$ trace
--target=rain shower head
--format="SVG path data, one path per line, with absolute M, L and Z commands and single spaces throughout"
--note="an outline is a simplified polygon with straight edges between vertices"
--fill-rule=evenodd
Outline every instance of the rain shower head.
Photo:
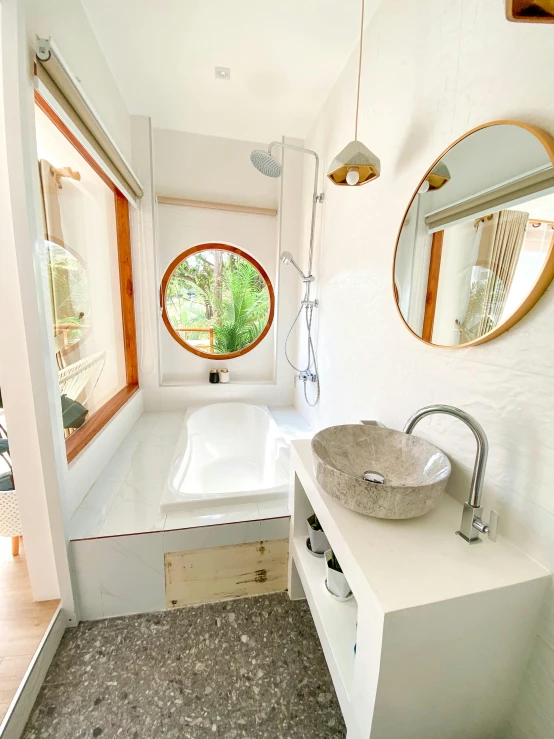
M 278 160 L 266 151 L 260 150 L 253 150 L 250 157 L 252 163 L 256 168 L 259 171 L 266 176 L 274 178 L 280 177 L 282 169 Z
M 315 225 L 316 205 L 323 202 L 324 197 L 323 193 L 318 194 L 318 184 L 319 158 L 316 152 L 312 150 L 273 140 L 269 145 L 267 150 L 255 150 L 251 152 L 250 159 L 257 170 L 266 176 L 274 178 L 280 177 L 282 173 L 282 166 L 276 158 L 271 153 L 275 146 L 285 150 L 290 150 L 313 156 L 315 160 L 314 177 L 314 188 L 312 202 L 312 211 L 308 260 L 308 275 L 303 273 L 289 252 L 282 252 L 281 261 L 285 264 L 292 264 L 302 277 L 303 282 L 307 284 L 306 300 L 309 298 L 309 284 L 315 280 L 311 272 L 312 268 L 313 248 Z

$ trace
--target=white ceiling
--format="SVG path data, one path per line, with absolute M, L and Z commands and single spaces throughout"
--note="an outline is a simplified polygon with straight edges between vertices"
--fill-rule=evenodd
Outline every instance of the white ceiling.
M 512 209 L 528 212 L 531 219 L 541 219 L 554 221 L 554 194 L 551 194 L 533 199 L 511 208 Z
M 81 0 L 91 24 L 131 113 L 151 116 L 155 127 L 254 141 L 268 141 L 284 135 L 301 137 L 305 136 L 357 42 L 361 7 L 360 0 Z M 215 79 L 214 66 L 231 67 L 231 81 Z M 366 0 L 366 24 L 379 1 Z M 352 80 L 353 101 L 356 81 Z

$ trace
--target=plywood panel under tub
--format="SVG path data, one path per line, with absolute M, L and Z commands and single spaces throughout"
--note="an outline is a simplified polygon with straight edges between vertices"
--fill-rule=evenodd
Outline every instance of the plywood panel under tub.
M 166 606 L 168 609 L 235 598 L 257 595 L 287 590 L 288 538 L 271 541 L 259 541 L 215 548 L 165 553 Z

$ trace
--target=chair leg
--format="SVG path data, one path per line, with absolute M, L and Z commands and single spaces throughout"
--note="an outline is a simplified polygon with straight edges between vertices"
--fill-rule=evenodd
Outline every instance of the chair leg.
M 12 556 L 15 556 L 14 557 L 19 555 L 20 538 L 19 536 L 16 536 L 12 537 Z

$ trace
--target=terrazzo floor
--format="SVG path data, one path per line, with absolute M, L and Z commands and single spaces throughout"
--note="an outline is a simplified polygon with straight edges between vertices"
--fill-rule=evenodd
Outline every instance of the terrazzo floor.
M 22 738 L 52 737 L 59 739 L 78 739 L 86 737 L 137 739 L 343 739 L 346 733 L 342 716 L 307 604 L 290 601 L 284 593 L 150 614 L 82 623 L 79 627 L 66 631 L 40 693 Z

